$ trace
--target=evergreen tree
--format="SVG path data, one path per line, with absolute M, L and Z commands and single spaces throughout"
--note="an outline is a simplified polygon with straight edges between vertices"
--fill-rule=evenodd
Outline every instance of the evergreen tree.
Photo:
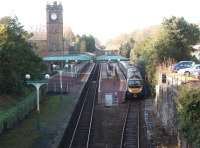
M 24 80 L 25 74 L 30 73 L 33 79 L 38 78 L 39 78 L 40 74 L 45 70 L 45 65 L 43 65 L 42 60 L 41 58 L 40 58 L 33 52 L 31 44 L 27 41 L 31 36 L 28 32 L 24 30 L 22 25 L 19 22 L 17 18 L 4 17 L 4 18 L 0 20 L 0 74 L 0 94 L 19 94 L 23 93 L 24 84 Z

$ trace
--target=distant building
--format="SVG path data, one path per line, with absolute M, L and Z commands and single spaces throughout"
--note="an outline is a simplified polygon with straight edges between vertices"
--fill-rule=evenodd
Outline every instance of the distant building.
M 33 38 L 32 36 L 29 40 L 33 46 L 34 47 L 34 51 L 39 54 L 40 54 L 41 51 L 45 51 L 49 48 L 47 48 L 47 43 L 46 32 L 33 32 Z

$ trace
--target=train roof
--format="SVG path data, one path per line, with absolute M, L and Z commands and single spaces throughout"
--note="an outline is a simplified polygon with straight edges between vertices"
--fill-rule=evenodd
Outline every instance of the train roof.
M 137 80 L 135 79 L 139 80 L 137 79 L 142 79 L 141 75 L 132 75 L 132 76 L 127 79 Z
M 136 78 L 137 79 L 142 79 L 140 72 L 137 67 L 133 66 L 132 66 L 128 68 L 127 71 L 127 78 L 130 79 Z

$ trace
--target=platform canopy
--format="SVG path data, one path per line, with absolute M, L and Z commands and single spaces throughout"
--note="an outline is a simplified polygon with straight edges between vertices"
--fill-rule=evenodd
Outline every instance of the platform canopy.
M 97 56 L 96 59 L 98 61 L 128 61 L 129 59 L 120 55 L 100 55 L 102 56 Z
M 90 61 L 94 59 L 94 56 L 93 55 L 85 54 L 70 54 L 66 55 L 53 56 L 49 56 L 43 57 L 43 61 L 49 62 L 52 61 Z

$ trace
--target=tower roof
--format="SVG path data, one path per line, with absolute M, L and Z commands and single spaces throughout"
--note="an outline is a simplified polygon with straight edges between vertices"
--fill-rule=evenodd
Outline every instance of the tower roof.
M 47 9 L 49 10 L 56 9 L 59 10 L 57 9 L 62 10 L 63 9 L 62 4 L 60 1 L 55 1 L 51 2 L 48 2 L 47 5 Z

